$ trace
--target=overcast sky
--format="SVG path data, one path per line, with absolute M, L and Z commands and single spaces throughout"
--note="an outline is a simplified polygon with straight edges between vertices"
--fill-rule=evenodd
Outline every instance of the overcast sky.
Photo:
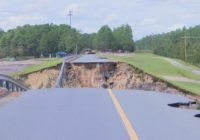
M 128 24 L 132 27 L 134 35 L 134 39 L 139 39 L 146 35 L 159 33 L 171 31 L 180 28 L 184 26 L 188 27 L 193 26 L 200 24 L 200 0 L 0 0 L 0 28 L 5 30 L 13 28 L 20 25 L 21 26 L 25 24 L 40 24 L 49 23 L 62 24 L 64 23 L 69 24 L 69 18 L 67 14 L 69 10 L 73 10 L 72 26 L 78 29 L 83 32 L 89 33 L 98 31 L 101 26 L 106 24 L 113 28 L 119 26 L 123 24 Z

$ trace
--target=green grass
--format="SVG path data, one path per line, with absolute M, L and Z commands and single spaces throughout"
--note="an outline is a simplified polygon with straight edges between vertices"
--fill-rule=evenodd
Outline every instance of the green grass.
M 169 82 L 176 86 L 182 89 L 189 91 L 198 95 L 200 95 L 200 84 L 196 83 L 181 82 L 177 81 L 171 81 Z
M 200 101 L 197 101 L 198 106 L 197 109 L 200 110 Z
M 24 75 L 35 72 L 48 68 L 56 66 L 64 61 L 62 60 L 64 59 L 58 58 L 50 58 L 52 59 L 46 58 L 42 58 L 44 59 L 36 59 L 39 60 L 44 61 L 39 64 L 37 64 L 31 65 L 23 69 L 22 71 L 14 73 L 13 72 L 12 76 L 16 77 L 14 76 L 19 76 Z
M 113 60 L 127 63 L 133 65 L 133 66 L 142 70 L 146 73 L 150 74 L 158 78 L 166 81 L 178 87 L 179 88 L 192 92 L 192 93 L 200 95 L 200 84 L 192 83 L 188 83 L 176 81 L 171 81 L 163 78 L 162 76 L 170 76 L 183 77 L 195 80 L 200 80 L 200 75 L 195 74 L 189 71 L 175 66 L 171 64 L 167 61 L 158 56 L 152 54 L 146 53 L 134 53 L 136 54 L 131 54 L 123 56 L 111 55 L 103 55 Z M 193 66 L 192 65 L 193 68 L 198 69 L 197 67 Z M 186 65 L 184 62 L 180 62 L 185 65 Z M 186 66 L 190 66 L 190 64 L 186 64 L 188 65 Z

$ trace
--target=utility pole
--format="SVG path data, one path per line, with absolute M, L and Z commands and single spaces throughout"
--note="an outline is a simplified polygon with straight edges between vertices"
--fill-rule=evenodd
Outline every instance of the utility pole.
M 184 54 L 185 62 L 187 62 L 187 39 L 193 39 L 191 38 L 195 39 L 200 38 L 200 36 L 186 36 L 186 32 L 185 31 L 185 36 L 181 38 L 185 39 L 184 40 Z
M 70 27 L 72 27 L 72 26 L 71 23 L 72 24 L 71 20 L 72 22 L 72 13 L 74 12 L 70 11 L 69 10 L 68 16 L 70 17 Z M 77 56 L 78 52 L 78 47 L 76 43 L 76 48 L 75 52 L 76 51 L 75 53 Z
M 79 53 L 77 52 L 78 50 L 77 51 L 78 47 L 76 43 L 76 55 Z
M 185 38 L 184 36 L 185 42 L 185 49 L 184 47 L 185 57 L 184 55 L 185 59 L 185 62 L 187 62 L 187 47 L 186 49 L 187 45 L 186 32 L 185 33 Z
M 71 23 L 72 11 L 69 11 L 68 15 L 70 18 L 70 26 L 71 28 Z
M 152 33 L 151 36 L 151 46 L 153 46 L 154 42 L 153 44 L 154 39 L 153 41 L 154 33 Z

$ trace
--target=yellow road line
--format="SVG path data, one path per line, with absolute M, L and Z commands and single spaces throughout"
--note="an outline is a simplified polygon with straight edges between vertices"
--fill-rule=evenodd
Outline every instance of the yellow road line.
M 130 140 L 139 140 L 139 139 L 129 120 L 128 119 L 128 118 L 122 108 L 120 104 L 117 99 L 113 93 L 111 89 L 108 89 L 108 92 L 112 100 L 117 111 L 118 112 L 121 119 L 127 131 L 130 138 Z

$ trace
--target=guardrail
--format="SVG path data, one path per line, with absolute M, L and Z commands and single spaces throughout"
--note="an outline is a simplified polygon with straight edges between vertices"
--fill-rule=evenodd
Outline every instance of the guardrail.
M 62 83 L 64 74 L 64 70 L 66 58 L 64 58 L 64 60 L 62 64 L 61 68 L 59 72 L 58 79 L 57 77 L 55 88 L 59 88 L 62 87 Z
M 6 75 L 0 74 L 0 87 L 6 88 L 8 91 L 13 92 L 18 91 L 16 92 L 26 91 L 30 89 L 28 88 L 24 85 L 18 81 Z
M 80 57 L 80 55 L 74 55 L 76 56 L 71 56 L 65 57 L 60 70 L 59 73 L 58 77 L 56 81 L 55 88 L 62 88 L 63 86 L 63 82 L 65 70 L 65 66 L 66 62 L 70 62 Z

